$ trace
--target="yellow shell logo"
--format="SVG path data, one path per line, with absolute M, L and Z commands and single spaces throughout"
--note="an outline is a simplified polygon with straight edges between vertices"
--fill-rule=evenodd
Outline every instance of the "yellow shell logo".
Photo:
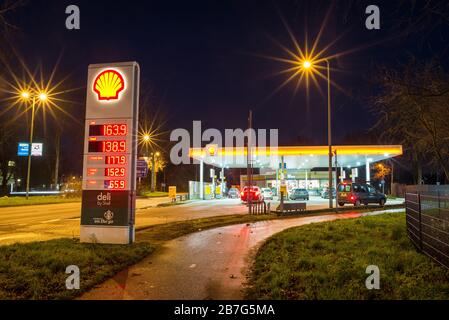
M 124 90 L 125 85 L 123 77 L 120 73 L 114 70 L 110 69 L 102 72 L 96 77 L 94 81 L 93 88 L 94 92 L 97 93 L 99 100 L 117 100 L 119 97 L 119 93 Z

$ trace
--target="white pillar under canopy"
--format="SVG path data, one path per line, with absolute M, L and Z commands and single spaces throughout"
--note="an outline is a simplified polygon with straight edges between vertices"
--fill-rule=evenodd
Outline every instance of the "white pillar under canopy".
M 203 200 L 204 198 L 204 163 L 202 159 L 200 161 L 200 199 Z
M 366 159 L 366 183 L 370 183 L 370 163 L 369 159 Z

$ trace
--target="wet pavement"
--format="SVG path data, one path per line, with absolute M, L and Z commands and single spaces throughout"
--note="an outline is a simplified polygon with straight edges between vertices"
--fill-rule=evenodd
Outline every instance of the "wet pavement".
M 0 245 L 6 245 L 18 242 L 42 241 L 59 238 L 68 237 L 79 238 L 80 222 L 81 202 L 68 203 L 10 207 L 6 207 L 0 208 Z M 136 228 L 178 221 L 224 215 L 241 214 L 247 214 L 247 208 L 243 205 L 241 205 L 239 199 L 208 200 L 202 201 L 190 201 L 184 204 L 180 205 L 164 207 L 157 207 L 158 204 L 170 202 L 169 197 L 161 197 L 159 198 L 137 199 L 136 204 Z
M 242 286 L 246 278 L 246 273 L 252 258 L 260 244 L 270 236 L 288 228 L 313 223 L 343 219 L 356 218 L 361 216 L 382 214 L 386 212 L 400 212 L 404 209 L 391 209 L 386 210 L 362 213 L 353 212 L 257 222 L 258 223 L 233 225 L 199 232 L 169 241 L 159 250 L 139 263 L 124 270 L 112 278 L 83 295 L 80 299 L 243 299 Z

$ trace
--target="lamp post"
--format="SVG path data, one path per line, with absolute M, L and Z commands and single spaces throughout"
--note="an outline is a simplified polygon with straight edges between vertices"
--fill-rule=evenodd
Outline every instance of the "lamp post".
M 328 59 L 322 59 L 326 62 L 327 76 L 327 115 L 328 137 L 328 178 L 329 184 L 328 182 L 329 202 L 329 208 L 333 208 L 332 189 L 332 159 L 333 154 L 332 151 L 331 128 L 331 113 L 330 90 L 330 64 Z M 304 60 L 302 65 L 305 70 L 312 68 L 312 61 Z
M 333 198 L 332 185 L 332 151 L 331 130 L 331 113 L 330 92 L 330 65 L 328 60 L 326 58 L 325 63 L 326 61 L 327 73 L 327 83 L 328 95 L 327 99 L 328 109 L 328 168 L 329 190 L 329 208 L 333 208 L 333 201 L 332 196 Z
M 155 167 L 155 158 L 158 157 L 159 157 L 160 153 L 158 152 L 152 152 L 152 165 L 151 182 L 151 192 L 155 192 L 155 185 L 156 181 L 155 172 L 156 174 Z
M 32 109 L 30 129 L 29 143 L 28 152 L 27 175 L 26 182 L 26 199 L 30 198 L 29 197 L 30 182 L 31 164 L 31 151 L 33 141 L 34 127 L 35 112 L 36 98 L 37 98 L 42 102 L 46 101 L 47 99 L 47 94 L 43 92 L 38 93 L 40 94 L 34 94 L 36 93 L 31 94 L 26 91 L 21 92 L 21 97 L 26 100 L 30 99 L 31 96 L 31 109 Z

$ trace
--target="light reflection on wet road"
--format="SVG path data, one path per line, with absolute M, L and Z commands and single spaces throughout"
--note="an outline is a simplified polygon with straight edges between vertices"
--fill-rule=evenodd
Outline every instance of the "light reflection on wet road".
M 241 289 L 244 282 L 248 260 L 262 242 L 274 234 L 286 229 L 311 223 L 352 218 L 368 215 L 375 215 L 387 212 L 400 212 L 404 209 L 392 209 L 380 211 L 361 213 L 356 212 L 265 221 L 249 224 L 241 224 L 217 228 L 192 234 L 167 242 L 162 249 L 134 266 L 130 267 L 83 296 L 82 299 L 243 299 Z

